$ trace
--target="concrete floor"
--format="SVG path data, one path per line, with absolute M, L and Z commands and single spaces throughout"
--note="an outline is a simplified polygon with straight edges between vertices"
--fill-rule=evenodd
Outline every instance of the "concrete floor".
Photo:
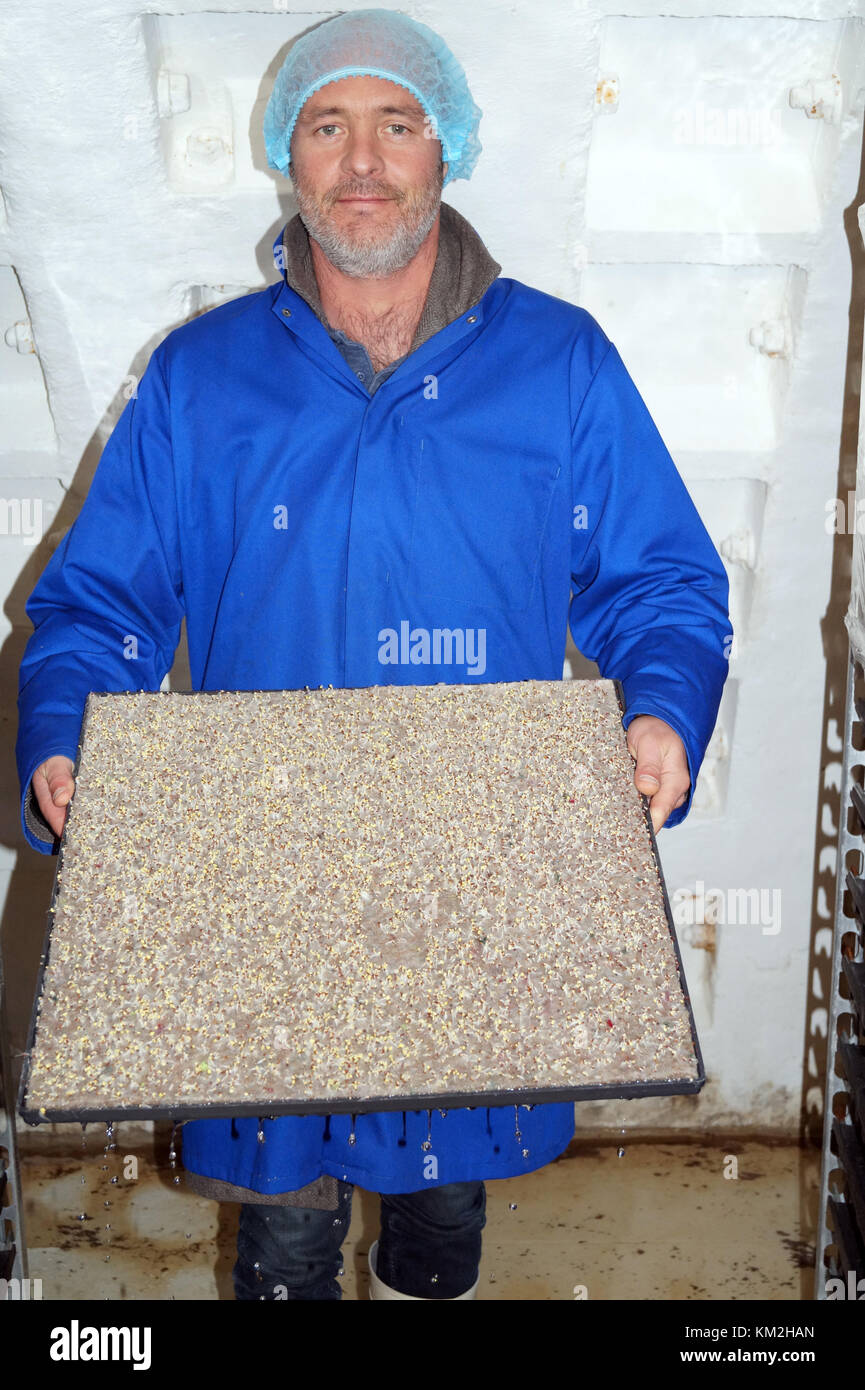
M 478 1297 L 487 1300 L 573 1300 L 578 1285 L 590 1300 L 811 1300 L 820 1154 L 780 1140 L 668 1136 L 625 1140 L 625 1154 L 618 1158 L 619 1135 L 580 1135 L 559 1159 L 527 1177 L 487 1183 L 488 1207 Z M 174 1182 L 167 1160 L 168 1128 L 158 1127 L 155 1136 L 118 1125 L 118 1150 L 105 1153 L 104 1126 L 89 1126 L 83 1148 L 80 1127 L 57 1125 L 22 1133 L 22 1172 L 31 1278 L 41 1278 L 43 1299 L 110 1299 L 209 1300 L 234 1298 L 231 1280 L 238 1207 L 200 1198 Z M 378 1196 L 356 1188 L 344 1256 L 344 1299 L 368 1298 L 367 1252 L 378 1231 Z

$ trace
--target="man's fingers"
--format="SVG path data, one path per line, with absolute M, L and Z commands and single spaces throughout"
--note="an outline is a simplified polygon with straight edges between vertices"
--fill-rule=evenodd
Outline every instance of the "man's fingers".
M 683 790 L 681 774 L 672 770 L 662 776 L 661 787 L 650 799 L 649 808 L 655 833 L 664 826 L 671 813 L 685 802 L 690 786 L 690 780 L 686 778 Z
M 70 801 L 75 789 L 75 783 L 73 773 L 73 766 L 67 758 L 52 758 L 44 765 L 44 773 L 50 795 L 55 805 L 64 806 Z
M 67 812 L 65 806 L 61 807 L 55 805 L 48 791 L 47 783 L 44 778 L 40 780 L 34 774 L 33 786 L 38 806 L 45 820 L 54 834 L 61 837 Z
M 640 792 L 648 797 L 653 827 L 656 832 L 662 828 L 673 811 L 685 802 L 690 786 L 689 775 L 677 768 L 664 769 L 656 758 L 645 757 L 639 760 L 634 775 L 634 784 Z
M 74 765 L 70 759 L 60 754 L 49 759 L 37 769 L 32 781 L 33 789 L 40 811 L 56 836 L 61 836 L 67 813 L 67 807 L 75 792 Z
M 632 721 L 628 730 L 627 744 L 629 753 L 636 763 L 634 784 L 638 791 L 648 798 L 653 827 L 656 832 L 664 825 L 671 814 L 686 801 L 690 788 L 690 778 L 685 747 L 679 735 L 664 721 L 654 716 L 637 715 Z
M 639 761 L 634 775 L 635 785 L 645 794 L 650 795 L 660 787 L 662 775 L 660 763 L 656 760 L 645 758 Z
M 673 807 L 667 803 L 659 803 L 657 798 L 653 798 L 650 804 L 649 808 L 652 820 L 653 829 L 656 833 L 663 827 L 672 811 Z
M 69 777 L 61 775 L 48 779 L 49 793 L 54 804 L 59 807 L 65 806 L 71 799 L 74 789 L 74 781 Z

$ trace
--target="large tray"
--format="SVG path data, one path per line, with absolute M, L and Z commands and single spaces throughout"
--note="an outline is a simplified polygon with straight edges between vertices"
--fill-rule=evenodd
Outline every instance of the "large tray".
M 621 720 L 620 683 L 598 680 L 342 690 L 94 694 L 87 699 L 76 765 L 77 786 L 61 841 L 18 1103 L 27 1123 L 381 1111 L 625 1098 L 699 1091 L 705 1074 L 646 797 L 637 793 Z

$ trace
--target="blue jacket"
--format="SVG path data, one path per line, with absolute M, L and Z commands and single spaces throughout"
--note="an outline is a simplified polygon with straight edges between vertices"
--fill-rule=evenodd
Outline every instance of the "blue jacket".
M 578 648 L 624 686 L 627 724 L 638 713 L 656 714 L 681 734 L 687 753 L 693 790 L 667 826 L 685 818 L 726 679 L 730 635 L 727 574 L 617 349 L 588 311 L 501 276 L 472 308 L 413 350 L 371 397 L 309 305 L 283 280 L 218 307 L 171 332 L 156 350 L 103 451 L 88 497 L 26 604 L 35 629 L 21 661 L 17 755 L 24 833 L 35 849 L 50 852 L 23 820 L 23 799 L 35 768 L 52 753 L 74 757 L 88 691 L 157 689 L 172 663 L 185 613 L 193 688 L 199 690 L 561 679 L 568 620 Z M 256 1142 L 256 1120 L 199 1120 L 184 1126 L 184 1164 L 192 1170 L 265 1193 L 292 1190 L 326 1173 L 386 1193 L 425 1186 L 426 1112 L 393 1113 L 359 1116 L 355 1144 L 349 1146 L 350 1117 L 284 1117 L 265 1124 L 267 1142 Z M 540 1167 L 566 1148 L 574 1128 L 571 1103 L 518 1111 L 519 1140 L 512 1107 L 432 1113 L 438 1183 L 507 1176 Z M 464 638 L 433 641 L 444 630 Z

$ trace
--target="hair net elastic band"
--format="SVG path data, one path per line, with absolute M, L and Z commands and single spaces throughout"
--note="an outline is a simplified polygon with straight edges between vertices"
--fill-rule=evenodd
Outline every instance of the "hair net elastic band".
M 289 149 L 292 135 L 299 115 L 306 102 L 313 93 L 328 84 L 346 77 L 369 75 L 387 80 L 403 87 L 413 95 L 422 107 L 429 118 L 434 135 L 442 143 L 442 159 L 446 162 L 452 162 L 454 153 L 450 146 L 444 133 L 439 130 L 435 114 L 430 108 L 424 96 L 414 84 L 396 73 L 372 67 L 351 66 L 341 68 L 320 78 L 303 91 L 298 100 L 298 106 L 285 133 L 285 146 Z M 287 173 L 289 158 L 282 172 Z

